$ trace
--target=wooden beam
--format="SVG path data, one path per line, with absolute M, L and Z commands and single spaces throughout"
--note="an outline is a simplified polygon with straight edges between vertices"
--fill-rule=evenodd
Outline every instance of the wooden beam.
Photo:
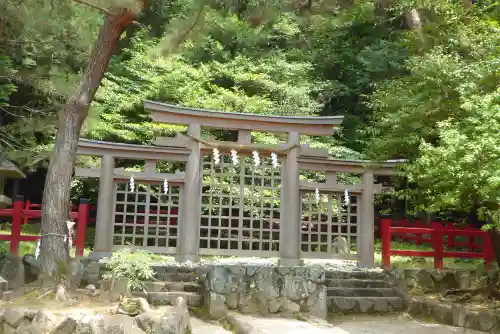
M 334 128 L 343 123 L 343 116 L 317 117 L 271 116 L 245 113 L 216 111 L 203 109 L 191 108 L 150 101 L 145 101 L 144 104 L 145 109 L 150 110 L 153 120 L 160 123 L 188 125 L 191 124 L 201 124 L 205 127 L 233 130 L 243 130 L 280 133 L 298 132 L 298 133 L 316 136 L 330 136 L 334 133 Z
M 350 185 L 338 184 L 316 183 L 310 183 L 306 181 L 302 181 L 300 187 L 300 191 L 315 191 L 317 188 L 320 192 L 335 193 L 344 193 L 347 188 L 348 193 L 353 194 L 361 194 L 363 190 L 363 184 Z M 386 188 L 381 185 L 383 184 L 374 184 L 374 192 L 379 193 L 383 192 Z
M 82 155 L 90 155 L 97 156 L 110 155 L 115 157 L 142 160 L 154 160 L 177 161 L 187 161 L 188 158 L 191 151 L 184 147 L 165 147 L 146 145 L 127 144 L 92 140 L 81 138 L 79 139 L 77 154 Z
M 115 168 L 113 178 L 115 180 L 129 180 L 131 176 L 134 176 L 134 179 L 138 182 L 159 183 L 163 183 L 166 178 L 169 184 L 180 184 L 184 183 L 184 173 L 182 172 L 177 173 L 173 174 L 159 173 L 137 172 L 133 171 L 127 171 L 123 168 Z M 100 168 L 85 168 L 75 167 L 75 177 L 84 178 L 100 178 Z
M 197 138 L 179 134 L 174 137 L 160 137 L 155 140 L 155 145 L 166 147 L 178 146 L 179 147 L 187 147 L 190 141 L 194 140 L 199 142 L 201 149 L 207 151 L 216 148 L 222 151 L 229 151 L 233 149 L 241 153 L 251 154 L 254 150 L 262 154 L 269 154 L 273 152 L 279 155 L 285 155 L 292 148 L 297 146 L 285 143 L 279 144 L 268 144 L 250 143 L 232 142 L 220 141 L 203 138 Z M 328 158 L 328 150 L 323 148 L 312 148 L 305 144 L 300 146 L 300 155 L 305 157 Z

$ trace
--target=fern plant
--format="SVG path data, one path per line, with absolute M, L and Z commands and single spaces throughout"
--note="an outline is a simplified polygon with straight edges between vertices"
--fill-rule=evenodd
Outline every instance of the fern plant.
M 144 282 L 154 279 L 154 269 L 153 271 L 154 256 L 151 252 L 141 251 L 133 252 L 129 249 L 123 249 L 113 253 L 113 255 L 108 259 L 107 268 L 111 271 L 105 275 L 105 278 L 113 280 L 117 278 L 124 278 L 128 279 L 127 287 L 129 291 L 144 291 L 145 287 Z

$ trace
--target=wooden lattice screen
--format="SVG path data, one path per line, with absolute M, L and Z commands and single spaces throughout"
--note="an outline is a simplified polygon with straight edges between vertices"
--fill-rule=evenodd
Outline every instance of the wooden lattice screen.
M 350 200 L 347 206 L 344 204 L 344 195 L 331 193 L 325 194 L 320 194 L 320 201 L 318 203 L 314 192 L 301 192 L 302 206 L 302 220 L 301 243 L 301 250 L 304 257 L 323 257 L 327 258 L 334 254 L 341 256 L 350 254 L 352 247 L 356 245 L 358 232 L 358 196 L 349 196 Z M 338 254 L 338 250 L 335 239 L 338 237 L 346 237 L 349 248 L 347 254 Z
M 239 156 L 239 164 L 234 166 L 229 155 L 221 155 L 220 164 L 214 163 L 212 154 L 205 154 L 203 164 L 203 182 L 201 204 L 200 239 L 200 254 L 213 255 L 266 256 L 278 256 L 279 246 L 280 188 L 281 190 L 280 168 L 272 168 L 270 157 L 261 157 L 261 166 L 255 167 L 252 157 L 246 156 Z
M 181 193 L 181 187 L 177 185 L 168 187 L 168 194 L 165 195 L 161 184 L 152 184 L 136 183 L 132 192 L 128 182 L 115 182 L 115 207 L 113 227 L 113 243 L 115 248 L 131 246 L 135 248 L 140 248 L 161 253 L 175 253 L 177 244 L 180 199 Z

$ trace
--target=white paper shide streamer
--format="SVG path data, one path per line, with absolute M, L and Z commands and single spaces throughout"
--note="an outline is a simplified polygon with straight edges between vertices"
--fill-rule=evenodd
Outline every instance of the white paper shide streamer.
M 261 162 L 260 160 L 259 153 L 257 151 L 253 151 L 252 153 L 254 162 L 254 166 L 257 167 L 259 166 Z
M 315 197 L 317 205 L 319 203 L 321 198 L 320 197 L 320 193 L 318 188 L 316 188 L 315 191 Z
M 37 241 L 35 253 L 35 258 L 38 259 L 40 254 L 40 244 L 41 242 L 39 238 Z
M 344 193 L 344 202 L 345 206 L 348 206 L 350 203 L 350 199 L 349 194 L 347 188 Z
M 73 232 L 73 228 L 75 224 L 75 222 L 71 221 L 67 221 L 66 223 L 68 231 L 67 239 L 65 236 L 65 241 L 69 241 L 68 242 L 69 247 L 71 247 L 73 243 L 72 238 Z
M 273 168 L 277 168 L 278 166 L 278 158 L 276 153 L 274 152 L 272 152 L 271 155 L 271 161 Z
M 130 192 L 134 192 L 135 188 L 135 180 L 133 174 L 130 178 L 129 184 L 130 188 Z
M 237 156 L 237 151 L 233 149 L 229 152 L 231 153 L 231 157 L 233 165 L 235 166 L 239 163 L 238 154 Z
M 215 164 L 218 165 L 220 162 L 220 153 L 218 149 L 217 148 L 213 148 L 213 159 Z
M 166 195 L 168 194 L 168 190 L 169 184 L 168 186 L 168 181 L 169 180 L 165 179 L 163 184 L 164 194 Z

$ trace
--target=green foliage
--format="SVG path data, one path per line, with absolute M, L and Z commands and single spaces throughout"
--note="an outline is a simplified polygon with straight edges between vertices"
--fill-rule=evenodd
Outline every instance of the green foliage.
M 375 159 L 402 157 L 410 159 L 404 173 L 415 186 L 400 194 L 410 199 L 417 211 L 440 212 L 451 210 L 467 213 L 477 213 L 480 219 L 500 226 L 499 212 L 500 186 L 498 176 L 500 172 L 499 157 L 500 137 L 498 133 L 499 126 L 500 46 L 498 22 L 485 17 L 479 12 L 466 18 L 462 9 L 453 5 L 442 5 L 431 7 L 425 32 L 429 44 L 424 52 L 410 57 L 406 64 L 408 74 L 382 83 L 371 96 L 369 106 L 374 109 L 373 122 L 364 133 L 368 141 L 369 155 Z
M 89 50 L 101 21 L 100 14 L 85 6 L 77 6 L 69 1 L 45 1 L 31 0 L 21 1 L 5 0 L 0 7 L 0 120 L 0 146 L 8 156 L 22 167 L 34 167 L 45 162 L 55 134 L 54 130 L 57 111 L 75 86 L 80 72 L 86 64 Z
M 144 281 L 152 280 L 154 277 L 154 272 L 152 266 L 154 263 L 154 258 L 153 254 L 145 251 L 133 252 L 129 249 L 124 249 L 113 252 L 112 256 L 107 261 L 106 266 L 110 271 L 106 277 L 107 279 L 120 278 L 124 278 L 128 279 L 128 284 L 127 286 L 130 291 L 137 290 L 142 290 L 144 287 Z

